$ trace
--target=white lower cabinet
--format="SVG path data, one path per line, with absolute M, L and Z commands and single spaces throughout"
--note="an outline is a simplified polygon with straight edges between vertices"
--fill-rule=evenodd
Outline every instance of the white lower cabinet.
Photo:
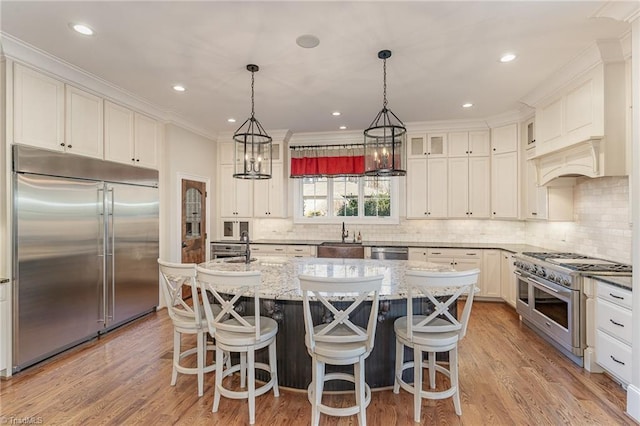
M 631 291 L 594 279 L 585 279 L 584 291 L 587 298 L 587 348 L 585 352 L 585 368 L 592 372 L 601 372 L 601 368 L 626 387 L 631 382 L 632 356 L 632 331 L 633 327 L 632 314 L 632 295 Z
M 487 249 L 489 250 L 482 250 L 483 264 L 482 263 L 481 273 L 482 277 L 479 296 L 488 298 L 497 299 L 501 299 L 501 289 L 502 285 L 501 280 L 501 259 L 502 257 L 501 250 Z
M 408 248 L 408 260 L 411 261 L 427 261 L 427 249 L 425 248 L 415 248 L 411 247 L 413 248 Z
M 501 290 L 501 297 L 506 303 L 515 308 L 516 306 L 516 289 L 517 281 L 515 273 L 514 257 L 513 253 L 506 251 L 502 251 L 501 256 L 501 270 L 500 274 Z
M 483 259 L 483 250 L 477 249 L 448 249 L 450 248 L 441 249 L 429 248 L 427 251 L 427 261 L 438 264 L 448 266 L 457 271 L 463 271 L 478 268 L 481 272 L 478 281 L 477 286 L 481 291 L 475 295 L 482 297 L 494 297 L 486 295 L 494 292 L 494 290 L 486 291 L 484 283 L 486 274 L 484 270 Z M 498 273 L 499 271 L 499 261 L 498 263 Z M 499 289 L 499 281 L 498 286 Z
M 264 256 L 287 256 L 287 245 L 259 244 L 251 244 L 251 250 L 252 254 Z
M 263 256 L 278 256 L 301 257 L 311 257 L 315 256 L 315 246 L 305 245 L 290 245 L 268 244 L 252 244 L 251 247 L 252 254 Z
M 597 285 L 596 320 L 596 362 L 626 386 L 631 380 L 632 357 L 631 337 L 632 329 L 631 292 L 627 290 L 598 281 Z

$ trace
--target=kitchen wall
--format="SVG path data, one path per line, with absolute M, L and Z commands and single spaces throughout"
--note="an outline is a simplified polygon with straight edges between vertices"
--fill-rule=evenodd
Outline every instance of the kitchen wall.
M 605 177 L 595 179 L 579 178 L 574 189 L 574 222 L 526 222 L 526 243 L 560 251 L 570 251 L 624 263 L 631 263 L 632 232 L 629 197 L 629 177 Z
M 216 146 L 214 141 L 172 124 L 166 124 L 165 129 L 165 150 L 161 181 L 161 205 L 163 209 L 161 215 L 161 239 L 164 243 L 161 247 L 160 254 L 162 258 L 172 261 L 181 262 L 181 256 L 180 248 L 181 244 L 181 184 L 182 178 L 203 181 L 208 181 L 208 186 L 207 208 L 211 219 L 207 225 L 209 235 L 213 235 L 214 224 L 212 223 L 215 213 L 215 180 Z
M 574 222 L 471 220 L 401 220 L 400 225 L 346 225 L 352 236 L 353 231 L 362 233 L 363 241 L 398 242 L 460 242 L 528 244 L 551 250 L 570 251 L 631 264 L 631 232 L 629 202 L 629 181 L 627 177 L 606 177 L 597 179 L 579 178 L 574 191 Z M 296 225 L 289 219 L 265 219 L 254 221 L 253 240 L 308 240 L 323 241 L 340 239 L 341 224 L 321 225 Z

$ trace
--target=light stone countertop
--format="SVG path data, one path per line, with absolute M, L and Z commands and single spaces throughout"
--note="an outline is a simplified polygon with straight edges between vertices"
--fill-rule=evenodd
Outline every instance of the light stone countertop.
M 307 257 L 258 257 L 249 264 L 243 263 L 230 263 L 229 259 L 242 259 L 240 258 L 230 258 L 214 260 L 199 265 L 210 270 L 229 271 L 260 271 L 262 275 L 262 285 L 259 290 L 259 298 L 279 300 L 302 300 L 302 293 L 299 286 L 298 275 L 302 274 L 320 277 L 359 277 L 379 275 L 384 275 L 380 296 L 380 300 L 406 299 L 407 292 L 404 283 L 405 270 L 412 269 L 439 271 L 449 271 L 448 267 L 427 262 L 394 260 L 350 259 L 338 259 Z M 437 295 L 446 295 L 453 294 L 454 289 L 442 289 Z M 346 296 L 334 297 L 327 295 L 329 300 L 344 300 Z

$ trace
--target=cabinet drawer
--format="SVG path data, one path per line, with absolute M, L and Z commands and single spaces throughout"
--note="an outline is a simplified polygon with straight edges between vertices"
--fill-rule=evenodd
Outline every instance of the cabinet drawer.
M 598 282 L 597 297 L 607 300 L 615 304 L 631 309 L 632 297 L 632 293 L 627 290 L 601 282 Z
M 482 251 L 478 249 L 441 249 L 429 248 L 427 251 L 427 256 L 430 258 L 461 258 L 480 259 L 481 257 Z
M 256 254 L 271 255 L 286 255 L 286 245 L 274 245 L 256 244 L 251 246 L 251 251 Z
M 629 384 L 631 377 L 631 370 L 632 352 L 631 347 L 612 337 L 600 330 L 596 330 L 596 355 L 597 363 L 624 382 Z
M 286 250 L 286 254 L 290 256 L 297 257 L 305 257 L 312 256 L 312 246 L 296 245 L 292 246 L 287 246 Z
M 596 305 L 596 327 L 601 330 L 604 331 L 613 336 L 620 339 L 630 345 L 632 341 L 632 315 L 631 311 L 602 299 L 598 297 Z

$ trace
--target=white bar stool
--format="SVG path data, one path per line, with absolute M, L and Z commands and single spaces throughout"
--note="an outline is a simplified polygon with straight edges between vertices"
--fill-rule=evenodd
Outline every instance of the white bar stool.
M 474 269 L 465 271 L 438 272 L 421 270 L 407 270 L 405 276 L 407 288 L 407 316 L 398 318 L 394 323 L 394 330 L 396 334 L 396 357 L 394 393 L 398 394 L 400 387 L 414 395 L 414 422 L 420 422 L 422 398 L 433 399 L 453 398 L 456 415 L 461 415 L 458 379 L 457 349 L 459 340 L 465 335 L 473 301 L 474 293 L 480 270 Z M 450 378 L 450 388 L 440 391 L 426 391 L 422 389 L 423 368 L 428 368 L 430 388 L 435 389 L 436 371 Z M 434 306 L 434 310 L 428 315 L 413 315 L 413 298 L 426 296 Z M 456 306 L 456 302 L 463 293 L 466 297 L 460 321 L 449 312 L 450 306 Z M 449 352 L 449 369 L 436 363 L 437 352 Z M 414 369 L 414 385 L 405 382 L 402 378 L 405 369 Z M 414 349 L 414 361 L 404 362 L 404 346 Z M 435 298 L 443 294 L 450 294 L 443 303 Z M 427 353 L 427 359 L 423 361 L 423 353 Z
M 215 370 L 215 364 L 206 365 L 206 350 L 215 350 L 215 345 L 206 345 L 206 335 L 209 331 L 213 338 L 214 333 L 208 329 L 198 294 L 196 283 L 196 264 L 171 263 L 158 259 L 161 276 L 161 288 L 174 329 L 174 339 L 171 386 L 176 385 L 178 373 L 197 375 L 198 385 L 198 396 L 203 396 L 204 380 L 204 374 Z M 181 347 L 182 334 L 196 334 L 197 343 L 195 348 L 190 348 L 183 351 Z M 182 299 L 181 290 L 184 285 L 190 285 L 192 294 L 192 304 L 190 305 Z M 180 363 L 183 359 L 194 354 L 197 358 L 197 367 L 186 367 Z
M 319 424 L 320 413 L 336 416 L 350 416 L 357 414 L 359 426 L 366 425 L 366 408 L 371 400 L 370 389 L 365 380 L 365 360 L 372 351 L 377 323 L 378 301 L 383 276 L 348 278 L 321 278 L 312 276 L 300 275 L 299 279 L 303 297 L 303 308 L 306 334 L 305 341 L 308 352 L 312 359 L 312 381 L 308 389 L 309 400 L 312 406 L 311 425 L 315 426 Z M 321 403 L 325 381 L 340 380 L 354 382 L 356 405 L 349 407 L 335 408 Z M 356 325 L 349 318 L 355 313 L 365 300 L 372 300 L 366 329 Z M 311 301 L 312 297 L 333 315 L 329 323 L 319 315 L 311 315 Z M 343 295 L 356 299 L 344 310 L 335 307 L 336 302 L 326 300 L 327 295 Z M 354 365 L 354 374 L 340 373 L 325 374 L 325 364 L 336 365 Z
M 240 272 L 214 271 L 197 267 L 197 278 L 204 301 L 210 293 L 213 297 L 213 306 L 208 303 L 204 305 L 207 322 L 210 328 L 215 329 L 216 339 L 216 373 L 214 399 L 212 411 L 218 412 L 221 395 L 233 399 L 247 399 L 249 407 L 249 424 L 255 424 L 255 397 L 262 395 L 273 389 L 275 398 L 279 396 L 276 357 L 276 335 L 278 331 L 278 323 L 270 318 L 260 316 L 260 305 L 257 290 L 261 283 L 260 271 L 244 271 Z M 248 391 L 236 391 L 223 387 L 223 378 L 240 371 L 241 377 L 241 388 L 245 388 L 245 378 L 248 386 Z M 239 300 L 242 296 L 254 299 L 254 314 L 250 316 L 241 316 L 236 310 Z M 255 374 L 256 368 L 270 373 L 270 380 L 256 389 Z M 269 364 L 255 362 L 255 351 L 268 347 Z M 240 353 L 240 364 L 233 365 L 229 362 L 224 366 L 224 353 Z M 217 312 L 213 311 L 217 307 L 221 309 Z

